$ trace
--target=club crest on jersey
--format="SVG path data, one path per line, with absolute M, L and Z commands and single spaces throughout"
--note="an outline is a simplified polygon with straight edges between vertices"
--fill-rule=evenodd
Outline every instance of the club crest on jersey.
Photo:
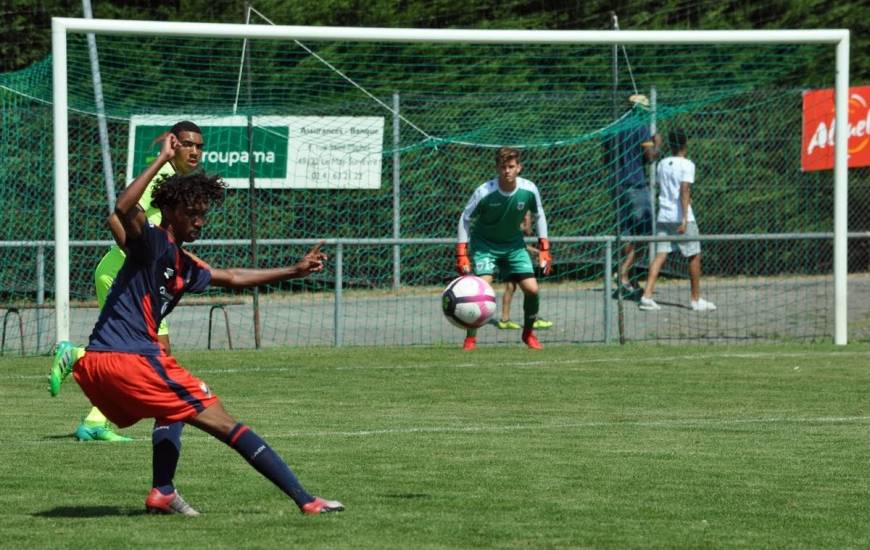
M 521 201 L 517 203 L 517 210 L 523 210 L 525 207 L 525 202 L 523 201 Z

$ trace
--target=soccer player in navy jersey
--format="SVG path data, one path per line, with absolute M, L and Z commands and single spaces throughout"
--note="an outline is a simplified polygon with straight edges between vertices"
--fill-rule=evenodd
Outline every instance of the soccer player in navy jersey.
M 207 209 L 223 200 L 225 184 L 218 176 L 208 176 L 201 172 L 170 177 L 154 189 L 151 203 L 163 212 L 160 226 L 149 223 L 138 203 L 149 182 L 180 146 L 177 137 L 170 133 L 163 143 L 158 157 L 117 199 L 115 211 L 126 233 L 127 258 L 118 274 L 92 333 L 86 354 L 74 364 L 73 375 L 88 398 L 116 425 L 125 428 L 144 418 L 154 418 L 160 427 L 182 422 L 198 427 L 236 450 L 259 472 L 292 498 L 305 515 L 344 510 L 342 503 L 313 496 L 307 492 L 280 456 L 250 428 L 231 417 L 205 383 L 179 365 L 158 341 L 157 330 L 162 319 L 171 312 L 184 293 L 202 291 L 209 285 L 231 288 L 244 288 L 304 277 L 323 270 L 326 255 L 316 246 L 293 266 L 269 269 L 217 269 L 206 264 L 181 249 L 182 243 L 196 241 L 204 225 Z M 154 513 L 178 513 L 190 516 L 200 515 L 176 491 L 173 480 L 181 448 L 180 430 L 170 430 L 162 452 L 153 454 L 153 486 L 145 501 L 146 509 Z
M 164 164 L 146 188 L 139 202 L 148 220 L 155 225 L 160 225 L 162 212 L 151 204 L 152 191 L 158 182 L 177 173 L 185 174 L 201 169 L 201 160 L 204 143 L 200 127 L 191 121 L 183 120 L 173 125 L 168 132 L 176 137 L 180 145 L 174 152 L 174 157 Z M 116 275 L 123 265 L 125 257 L 125 237 L 123 228 L 113 213 L 107 221 L 116 243 L 106 252 L 95 269 L 94 279 L 97 302 L 101 309 L 105 302 Z M 130 437 L 115 433 L 106 418 L 97 407 L 92 407 L 73 433 L 77 441 L 100 441 L 117 442 L 132 441 Z M 85 354 L 85 348 L 76 346 L 68 341 L 62 341 L 57 344 L 49 377 L 49 391 L 52 396 L 57 396 L 72 364 Z M 151 434 L 155 452 L 169 431 L 181 430 L 183 425 L 179 423 L 171 426 L 160 426 Z M 158 340 L 171 354 L 168 322 L 164 319 L 158 328 Z M 155 144 L 162 143 L 166 133 L 156 139 Z

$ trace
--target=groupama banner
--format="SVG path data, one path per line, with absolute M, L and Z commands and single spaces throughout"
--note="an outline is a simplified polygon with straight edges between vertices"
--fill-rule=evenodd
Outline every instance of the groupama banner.
M 204 146 L 202 164 L 206 172 L 220 174 L 231 188 L 249 188 L 251 163 L 254 168 L 256 188 L 363 189 L 378 189 L 381 184 L 384 121 L 383 117 L 320 117 L 252 116 L 252 148 L 249 147 L 248 118 L 244 116 L 172 115 L 133 115 L 130 122 L 128 146 L 127 181 L 131 180 L 154 160 L 159 152 L 160 144 L 155 140 L 180 120 L 192 120 L 202 129 Z
M 834 159 L 834 89 L 822 89 L 806 91 L 803 96 L 803 121 L 801 165 L 803 171 L 812 171 L 833 169 Z M 849 88 L 848 111 L 848 167 L 870 166 L 870 86 Z

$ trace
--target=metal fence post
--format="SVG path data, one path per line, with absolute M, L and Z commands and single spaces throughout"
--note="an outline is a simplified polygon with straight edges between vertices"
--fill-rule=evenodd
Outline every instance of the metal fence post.
M 40 244 L 37 248 L 36 266 L 37 274 L 37 287 L 36 302 L 38 306 L 43 306 L 45 297 L 45 247 Z M 41 348 L 41 342 L 43 331 L 42 309 L 37 306 L 36 313 L 36 349 L 37 354 Z
M 657 161 L 653 161 L 649 167 L 649 188 L 651 212 L 651 234 L 655 236 L 657 232 L 656 223 L 657 216 L 656 211 L 656 200 L 657 192 L 656 171 Z M 651 112 L 650 131 L 653 138 L 657 132 L 657 89 L 653 85 L 650 90 L 650 104 Z M 656 243 L 648 243 L 648 257 L 650 264 L 655 256 Z M 666 147 L 663 144 L 662 148 Z
M 393 97 L 393 184 L 393 238 L 400 238 L 401 229 L 400 220 L 400 213 L 401 209 L 400 198 L 400 155 L 399 151 L 400 143 L 400 130 L 399 101 L 400 97 L 398 92 L 394 92 Z M 400 245 L 396 244 L 393 247 L 393 289 L 398 290 L 401 284 L 400 251 L 401 253 Z
M 95 100 L 102 161 L 104 176 L 108 211 L 111 215 L 114 210 L 116 200 L 115 187 L 109 141 L 104 99 L 96 40 L 94 33 L 88 33 L 87 38 Z M 92 9 L 90 0 L 82 0 L 84 18 L 93 19 Z M 128 166 L 128 171 L 132 169 Z
M 334 312 L 334 346 L 339 348 L 342 344 L 342 325 L 343 305 L 342 301 L 343 275 L 343 245 L 340 241 L 336 246 L 335 267 L 335 289 Z
M 604 269 L 604 284 L 603 307 L 604 331 L 604 342 L 608 345 L 612 340 L 611 327 L 612 321 L 611 316 L 610 298 L 612 291 L 612 269 L 613 271 L 612 258 L 613 253 L 612 244 L 612 239 L 607 239 L 605 246 Z

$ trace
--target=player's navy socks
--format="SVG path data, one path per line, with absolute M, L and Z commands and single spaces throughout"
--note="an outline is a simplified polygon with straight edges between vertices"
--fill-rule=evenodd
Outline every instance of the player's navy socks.
M 152 434 L 153 455 L 152 464 L 153 471 L 152 486 L 158 489 L 163 494 L 170 494 L 174 491 L 173 480 L 176 470 L 181 449 L 181 436 L 183 425 L 182 421 L 166 425 L 155 425 Z
M 229 433 L 226 443 L 233 448 L 249 462 L 255 469 L 272 482 L 293 499 L 300 508 L 305 504 L 314 500 L 313 496 L 306 492 L 292 471 L 278 454 L 274 452 L 268 444 L 254 432 L 239 422 Z
M 524 310 L 524 329 L 529 330 L 533 328 L 533 325 L 539 311 L 540 299 L 538 294 L 524 294 L 524 300 L 523 304 Z

